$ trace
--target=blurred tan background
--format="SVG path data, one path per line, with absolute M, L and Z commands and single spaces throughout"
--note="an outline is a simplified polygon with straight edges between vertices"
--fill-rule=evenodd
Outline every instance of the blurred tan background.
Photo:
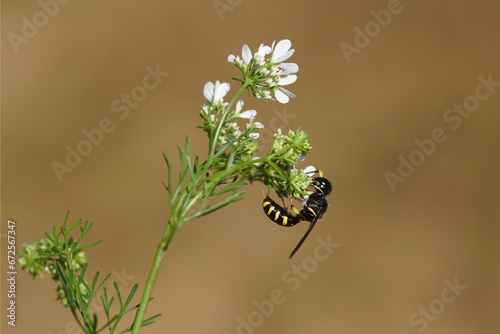
M 278 124 L 285 130 L 301 127 L 313 137 L 313 151 L 302 166 L 311 164 L 323 170 L 334 186 L 329 210 L 293 260 L 286 259 L 307 228 L 307 223 L 287 230 L 267 220 L 261 208 L 263 184 L 249 185 L 243 201 L 190 223 L 178 231 L 162 266 L 147 314 L 163 313 L 155 324 L 144 329 L 142 333 L 456 333 L 499 333 L 500 290 L 499 286 L 500 86 L 480 87 L 482 100 L 474 99 L 480 76 L 500 83 L 499 4 L 491 1 L 367 1 L 214 1 L 72 1 L 65 3 L 43 1 L 2 2 L 2 275 L 5 279 L 5 230 L 8 218 L 16 220 L 18 249 L 62 223 L 68 210 L 71 222 L 81 218 L 95 223 L 87 242 L 103 238 L 102 244 L 87 252 L 91 272 L 110 273 L 127 292 L 138 281 L 141 293 L 155 250 L 170 211 L 163 185 L 167 170 L 161 154 L 166 149 L 175 158 L 177 145 L 183 143 L 186 132 L 192 137 L 192 152 L 205 158 L 207 143 L 198 114 L 206 81 L 229 81 L 236 92 L 238 71 L 225 60 L 229 54 L 240 54 L 244 42 L 254 51 L 262 43 L 289 38 L 297 51 L 290 60 L 300 66 L 297 82 L 288 87 L 298 96 L 287 105 L 245 98 L 245 109 L 258 109 L 258 119 L 269 129 Z M 24 271 L 17 275 L 17 327 L 11 328 L 2 316 L 2 328 L 7 333 L 76 333 L 70 313 L 55 302 L 55 286 L 49 279 L 33 281 Z M 96 129 L 104 118 L 115 126 L 70 173 L 63 173 L 61 183 L 52 167 L 53 162 L 65 163 L 68 145 L 74 149 L 85 137 L 82 131 Z M 149 67 L 169 74 L 127 114 L 113 112 L 112 103 L 142 84 Z M 399 156 L 421 163 L 404 181 L 389 187 L 385 172 L 398 173 Z M 437 127 L 446 139 L 422 162 L 415 141 L 427 139 Z M 446 111 L 465 102 L 472 104 L 470 118 Z M 318 238 L 337 244 L 332 255 L 319 248 Z M 359 49 L 346 57 L 340 46 L 350 45 Z M 2 311 L 6 304 L 6 286 L 2 278 Z M 265 301 L 273 296 L 282 303 L 270 307 Z M 25 27 L 27 21 L 39 24 L 38 32 Z M 355 31 L 369 29 L 369 42 Z M 383 23 L 376 23 L 373 10 Z

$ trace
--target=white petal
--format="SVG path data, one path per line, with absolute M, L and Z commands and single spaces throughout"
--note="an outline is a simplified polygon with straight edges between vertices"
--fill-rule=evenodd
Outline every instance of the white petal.
M 254 125 L 255 127 L 261 129 L 259 128 L 264 128 L 264 125 L 260 122 L 255 122 Z
M 294 94 L 286 89 L 282 87 L 279 87 L 278 89 L 291 98 L 296 98 L 295 94 Z
M 264 56 L 267 54 L 268 54 L 272 51 L 270 47 L 268 46 L 266 46 L 262 43 L 259 47 L 259 48 L 257 52 L 259 55 Z
M 249 138 L 255 139 L 259 138 L 259 133 L 250 133 L 249 136 Z
M 279 82 L 278 80 L 278 85 L 285 86 L 283 85 L 288 85 L 296 81 L 297 77 L 296 75 L 287 75 L 287 76 L 280 78 Z
M 250 49 L 245 43 L 242 48 L 242 57 L 245 64 L 249 64 L 250 61 L 252 57 L 252 54 Z
M 281 90 L 276 90 L 275 93 L 276 101 L 277 99 L 280 103 L 285 104 L 289 102 L 289 97 L 285 94 L 280 91 Z
M 212 99 L 214 91 L 214 84 L 211 82 L 207 82 L 204 87 L 203 92 L 203 94 L 206 100 L 210 102 Z
M 241 113 L 240 112 L 240 117 L 243 118 L 249 119 L 255 117 L 257 113 L 256 110 L 249 110 L 245 111 Z
M 284 60 L 286 59 L 284 59 L 280 59 L 283 57 L 288 53 L 291 47 L 291 41 L 287 39 L 278 42 L 274 50 L 273 57 L 273 62 L 280 62 Z M 287 60 L 291 54 L 286 58 Z M 292 49 L 292 53 L 293 55 L 293 51 Z
M 235 111 L 237 112 L 235 113 L 239 113 L 241 110 L 244 104 L 244 101 L 243 100 L 239 100 L 236 105 Z
M 230 87 L 229 83 L 222 83 L 221 85 L 219 81 L 217 81 L 215 85 L 214 94 L 214 102 L 219 103 L 217 102 L 221 102 L 223 98 L 227 93 L 229 91 Z
M 282 63 L 278 66 L 282 69 L 287 73 L 294 73 L 298 72 L 299 68 L 297 64 L 293 63 Z
M 233 63 L 236 58 L 235 56 L 231 54 L 231 55 L 228 56 L 227 61 L 231 63 Z
M 292 56 L 295 50 L 293 49 L 290 50 L 285 53 L 285 54 L 280 57 L 281 58 L 276 59 L 276 62 L 280 62 L 280 63 L 286 60 Z
M 281 87 L 280 87 L 276 90 L 275 91 L 275 96 L 277 100 L 281 103 L 285 104 L 289 102 L 289 98 L 295 98 L 295 95 L 289 91 Z

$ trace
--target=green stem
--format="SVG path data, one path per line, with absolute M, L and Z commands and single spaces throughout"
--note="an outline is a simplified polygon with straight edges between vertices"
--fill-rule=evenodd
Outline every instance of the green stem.
M 210 143 L 209 152 L 209 158 L 216 153 L 215 152 L 215 151 L 220 131 L 224 123 L 225 119 L 229 113 L 230 110 L 244 90 L 252 83 L 248 80 L 245 80 L 245 81 L 240 88 L 233 98 L 229 103 L 223 113 L 213 136 L 211 139 Z
M 171 240 L 177 229 L 178 225 L 171 217 L 165 229 L 160 243 L 158 246 L 147 281 L 144 290 L 141 300 L 140 305 L 137 311 L 134 323 L 132 329 L 131 333 L 135 334 L 139 333 L 146 311 L 159 270 L 164 256 Z
M 146 312 L 147 306 L 150 300 L 153 288 L 160 269 L 161 263 L 169 245 L 178 227 L 182 225 L 183 220 L 189 209 L 201 196 L 200 190 L 193 194 L 188 188 L 187 186 L 180 196 L 176 206 L 172 207 L 172 213 L 156 252 L 149 274 L 135 319 L 131 333 L 135 334 L 139 333 L 140 328 Z M 224 173 L 210 182 L 218 182 L 225 175 L 235 172 L 233 171 L 224 171 Z M 190 201 L 184 197 L 188 197 L 192 200 Z M 201 184 L 198 179 L 196 184 Z M 179 203 L 183 204 L 185 205 L 179 205 Z

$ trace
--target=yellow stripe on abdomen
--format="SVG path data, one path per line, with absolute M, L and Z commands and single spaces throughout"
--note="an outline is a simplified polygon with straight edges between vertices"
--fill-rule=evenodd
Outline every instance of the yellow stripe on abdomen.
M 274 210 L 274 206 L 270 206 L 269 210 L 267 212 L 268 217 L 272 212 Z
M 278 211 L 276 211 L 274 219 L 274 221 L 277 221 L 280 215 L 280 212 Z
M 288 217 L 287 216 L 283 216 L 283 218 L 282 225 L 285 226 L 287 225 L 288 221 Z

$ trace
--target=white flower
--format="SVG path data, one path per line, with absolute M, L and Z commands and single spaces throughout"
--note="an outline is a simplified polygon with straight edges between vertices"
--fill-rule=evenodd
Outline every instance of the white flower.
M 254 119 L 257 113 L 257 111 L 255 110 L 248 110 L 239 114 L 240 118 L 250 119 L 250 123 L 247 123 L 247 129 L 251 122 L 252 123 L 253 123 L 256 128 L 260 128 L 258 129 L 264 128 L 264 125 L 260 122 L 254 122 Z
M 240 119 L 241 118 L 252 119 L 256 116 L 257 112 L 254 110 L 248 110 L 239 114 Z
M 253 123 L 253 124 L 257 129 L 261 129 L 265 127 L 264 126 L 261 122 L 253 122 L 253 117 L 250 118 L 250 123 L 248 123 L 246 124 L 247 128 Z M 255 139 L 259 138 L 259 133 L 253 132 L 249 134 L 249 136 L 250 138 Z
M 298 65 L 294 63 L 283 63 L 292 56 L 295 50 L 291 48 L 291 40 L 285 39 L 278 42 L 274 41 L 271 47 L 261 44 L 256 52 L 253 55 L 248 45 L 244 44 L 242 48 L 242 57 L 230 55 L 227 60 L 236 64 L 236 65 L 245 76 L 255 76 L 259 80 L 249 88 L 256 97 L 266 100 L 272 98 L 273 93 L 276 100 L 284 104 L 289 102 L 290 98 L 295 98 L 294 94 L 282 87 L 290 84 L 296 81 L 297 77 L 294 73 L 297 73 L 299 69 Z M 266 55 L 270 55 L 268 59 L 266 61 Z
M 265 127 L 264 126 L 261 122 L 260 122 L 254 122 L 255 127 L 260 129 Z
M 239 117 L 242 118 L 249 119 L 250 122 L 246 124 L 247 130 L 252 124 L 256 127 L 254 128 L 260 129 L 264 128 L 264 125 L 260 122 L 254 122 L 254 119 L 258 111 L 254 110 L 248 110 L 239 114 Z M 257 139 L 260 135 L 257 133 L 253 132 L 249 134 L 249 137 L 253 139 Z M 240 134 L 241 136 L 241 131 L 238 135 L 238 138 Z
M 235 62 L 236 61 L 237 63 L 241 63 L 242 62 L 240 57 L 238 56 L 239 55 L 235 56 L 231 54 L 231 55 L 228 56 L 227 61 L 231 63 Z
M 214 104 L 218 104 L 223 102 L 223 98 L 227 93 L 229 91 L 230 87 L 229 83 L 222 83 L 222 84 L 218 81 L 216 81 L 215 85 L 211 82 L 207 82 L 204 87 L 203 93 L 205 98 L 209 103 Z
M 244 100 L 240 100 L 236 103 L 235 114 L 236 117 L 242 119 L 240 118 L 250 119 L 253 123 L 253 120 L 255 117 L 257 113 L 257 111 L 255 110 L 249 110 L 242 112 L 241 111 L 244 104 Z M 258 122 L 256 123 L 263 124 L 259 122 Z
M 236 120 L 241 119 L 247 119 L 250 121 L 246 125 L 247 130 L 252 124 L 259 129 L 264 127 L 263 123 L 258 122 L 254 122 L 254 119 L 257 114 L 257 110 L 248 110 L 241 112 L 244 104 L 244 100 L 237 101 L 234 113 L 232 117 Z M 236 122 L 232 122 L 230 128 L 228 134 L 230 133 L 229 137 L 235 138 L 239 138 L 243 133 L 238 127 Z M 257 139 L 260 134 L 252 132 L 253 133 L 249 133 L 249 137 L 253 139 Z M 224 142 L 227 142 L 227 136 L 224 131 Z M 239 142 L 235 141 L 234 146 Z
M 244 111 L 246 112 L 241 113 L 242 107 L 243 109 L 244 102 L 243 100 L 239 100 L 238 102 L 237 100 L 235 111 L 235 116 L 239 118 L 250 118 L 245 116 L 250 113 L 251 115 L 251 111 Z M 253 110 L 255 113 L 253 116 L 255 116 L 256 113 L 256 111 Z M 244 116 L 242 116 L 243 114 Z

